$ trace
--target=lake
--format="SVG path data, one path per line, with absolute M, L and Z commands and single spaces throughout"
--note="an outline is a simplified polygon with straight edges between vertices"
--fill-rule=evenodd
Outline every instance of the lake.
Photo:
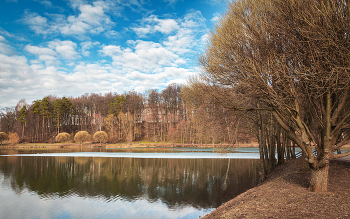
M 75 149 L 28 150 L 0 150 L 0 218 L 7 218 L 198 218 L 212 211 L 219 206 L 243 192 L 255 186 L 258 178 L 258 153 L 255 149 L 239 153 L 235 151 L 222 151 L 211 149 L 177 148 L 140 148 L 130 149 L 108 148 L 77 148 Z

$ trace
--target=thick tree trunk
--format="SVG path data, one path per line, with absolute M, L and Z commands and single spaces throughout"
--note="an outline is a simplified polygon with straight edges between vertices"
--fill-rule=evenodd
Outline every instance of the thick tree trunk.
M 326 164 L 323 168 L 311 169 L 311 177 L 310 186 L 310 190 L 314 192 L 327 192 L 328 184 L 328 180 L 329 164 Z

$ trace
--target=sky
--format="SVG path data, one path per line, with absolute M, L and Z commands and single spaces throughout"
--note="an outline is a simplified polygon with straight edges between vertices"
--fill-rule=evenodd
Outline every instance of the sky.
M 13 107 L 23 98 L 29 104 L 48 95 L 56 95 L 60 97 L 77 97 L 87 93 L 102 93 L 113 92 L 122 93 L 133 90 L 139 92 L 144 92 L 149 89 L 156 89 L 160 91 L 172 83 L 184 83 L 189 76 L 199 72 L 198 57 L 204 50 L 207 43 L 208 35 L 224 10 L 224 3 L 220 0 L 116 0 L 98 0 L 94 1 L 84 0 L 0 0 L 0 109 L 6 107 Z

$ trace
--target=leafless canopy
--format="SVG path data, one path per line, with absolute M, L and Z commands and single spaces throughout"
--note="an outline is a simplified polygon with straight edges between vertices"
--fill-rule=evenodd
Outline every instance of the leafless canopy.
M 311 167 L 317 169 L 327 166 L 330 159 L 349 154 L 335 155 L 333 152 L 345 144 L 349 137 L 350 101 L 349 89 L 350 75 L 350 43 L 349 39 L 350 21 L 349 1 L 345 0 L 242 0 L 229 3 L 228 9 L 211 34 L 207 49 L 199 60 L 204 68 L 203 77 L 210 85 L 233 90 L 237 93 L 241 93 L 255 100 L 259 100 L 267 109 L 272 111 L 277 121 L 288 133 L 291 139 L 300 146 L 307 155 Z M 315 158 L 312 152 L 312 147 L 315 143 L 318 154 Z M 242 109 L 241 105 L 225 103 L 233 108 Z

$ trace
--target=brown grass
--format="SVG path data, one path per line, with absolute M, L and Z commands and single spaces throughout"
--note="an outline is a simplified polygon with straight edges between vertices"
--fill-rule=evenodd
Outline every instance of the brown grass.
M 319 218 L 350 218 L 350 162 L 337 160 L 331 162 L 329 173 L 329 191 L 325 193 L 315 193 L 308 190 L 310 171 L 300 171 L 301 159 L 287 161 L 284 165 L 279 166 L 275 170 L 262 185 L 253 188 L 231 200 L 204 217 L 205 219 L 214 218 Z

